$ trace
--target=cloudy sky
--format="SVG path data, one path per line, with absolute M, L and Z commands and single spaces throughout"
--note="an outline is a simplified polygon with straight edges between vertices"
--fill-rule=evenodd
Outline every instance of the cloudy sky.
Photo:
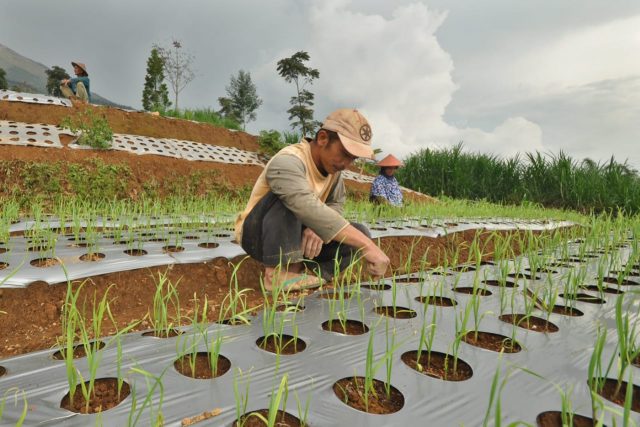
M 612 155 L 640 169 L 640 34 L 640 2 L 633 0 L 482 0 L 228 0 L 174 1 L 144 0 L 75 1 L 4 0 L 0 17 L 0 43 L 46 65 L 64 65 L 75 59 L 87 63 L 92 80 L 92 89 L 113 101 L 139 108 L 147 58 L 153 43 L 168 44 L 175 37 L 195 56 L 196 79 L 181 93 L 180 107 L 216 107 L 232 74 L 241 69 L 251 72 L 264 103 L 248 130 L 255 134 L 261 129 L 288 129 L 286 109 L 295 89 L 276 74 L 276 61 L 299 50 L 309 51 L 312 66 L 320 70 L 320 79 L 310 88 L 316 95 L 316 118 L 322 120 L 334 107 L 357 107 L 371 120 L 376 146 L 402 157 L 426 146 L 448 146 L 463 140 L 467 149 L 508 156 L 520 152 L 536 150 L 554 153 L 562 150 L 577 158 L 605 160 Z

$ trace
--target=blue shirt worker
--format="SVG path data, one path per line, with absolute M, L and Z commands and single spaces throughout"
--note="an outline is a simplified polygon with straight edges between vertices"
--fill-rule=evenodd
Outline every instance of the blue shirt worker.
M 394 156 L 390 154 L 376 164 L 380 167 L 380 173 L 374 180 L 371 187 L 370 201 L 379 204 L 388 204 L 394 206 L 401 206 L 403 202 L 403 196 L 397 180 L 394 175 L 397 169 L 404 164 Z
M 61 83 L 60 89 L 63 95 L 68 98 L 76 97 L 83 102 L 91 102 L 90 81 L 86 66 L 84 63 L 76 62 L 72 62 L 72 64 L 76 77 L 74 78 L 62 80 Z

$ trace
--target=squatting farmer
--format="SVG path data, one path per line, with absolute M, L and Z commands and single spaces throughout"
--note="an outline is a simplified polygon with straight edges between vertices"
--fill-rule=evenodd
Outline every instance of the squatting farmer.
M 397 169 L 402 166 L 402 162 L 390 153 L 389 155 L 376 164 L 381 168 L 379 174 L 372 183 L 370 194 L 370 201 L 377 204 L 400 206 L 403 204 L 403 197 L 401 189 L 397 180 L 394 175 Z
M 265 265 L 264 285 L 268 291 L 274 286 L 282 286 L 289 291 L 319 286 L 322 279 L 331 280 L 335 271 L 334 266 L 337 261 L 341 272 L 357 257 L 361 257 L 366 261 L 368 273 L 374 278 L 383 276 L 390 262 L 386 254 L 371 240 L 369 232 L 365 226 L 347 221 L 341 214 L 345 198 L 345 187 L 341 171 L 348 167 L 358 157 L 372 158 L 374 152 L 371 146 L 372 130 L 365 117 L 355 109 L 339 109 L 328 116 L 313 140 L 304 137 L 299 143 L 281 149 L 268 163 L 256 182 L 245 210 L 237 217 L 235 227 L 236 239 L 250 256 Z M 322 278 L 304 272 L 306 268 L 319 272 Z
M 76 76 L 75 78 L 67 79 L 61 81 L 60 89 L 63 95 L 68 98 L 76 97 L 82 101 L 87 102 L 91 102 L 90 82 L 88 72 L 85 64 L 78 62 L 71 62 Z

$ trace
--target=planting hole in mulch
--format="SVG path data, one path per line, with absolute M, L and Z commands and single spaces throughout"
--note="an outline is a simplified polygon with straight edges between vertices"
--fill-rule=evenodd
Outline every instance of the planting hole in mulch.
M 438 296 L 419 296 L 414 299 L 422 304 L 426 304 L 444 307 L 452 307 L 458 304 L 454 299 Z
M 222 238 L 226 238 L 231 237 L 231 235 L 226 233 L 221 233 L 217 234 L 213 234 L 214 237 Z
M 70 237 L 69 239 L 68 237 L 68 241 L 77 242 L 85 241 L 85 238 L 83 237 Z
M 456 287 L 452 289 L 454 290 L 452 291 L 465 294 L 472 294 L 475 292 L 479 296 L 488 296 L 492 295 L 492 292 L 488 290 L 482 288 L 466 287 Z
M 201 237 L 198 236 L 190 235 L 182 237 L 186 240 L 197 240 Z
M 8 250 L 8 249 L 4 247 L 0 247 L 0 254 L 6 253 Z
M 342 297 L 344 299 L 350 299 L 352 295 L 350 292 L 326 292 L 324 293 L 320 293 L 319 292 L 318 297 L 324 299 L 338 299 Z
M 517 287 L 517 283 L 507 280 L 503 281 L 499 280 L 486 280 L 481 283 L 488 285 L 498 287 L 503 286 L 508 288 L 512 288 Z
M 542 279 L 540 277 L 536 275 L 532 275 L 528 273 L 518 272 L 520 273 L 511 273 L 506 276 L 517 279 L 521 278 L 525 278 L 529 280 L 538 280 Z
M 174 253 L 181 252 L 185 250 L 185 248 L 181 246 L 169 245 L 165 246 L 163 246 L 162 251 L 166 253 Z
M 367 333 L 369 330 L 368 326 L 362 322 L 355 320 L 347 320 L 343 323 L 336 319 L 334 319 L 331 321 L 328 320 L 322 323 L 322 329 L 326 331 L 334 332 L 346 335 L 361 335 Z
M 539 268 L 540 269 L 534 270 L 541 273 L 552 274 L 557 274 L 558 272 L 558 271 L 548 267 L 541 267 Z M 530 272 L 533 270 L 530 268 L 525 268 L 525 270 Z
M 561 262 L 551 262 L 546 265 L 546 267 L 555 268 L 571 268 L 575 267 L 573 265 Z
M 628 382 L 622 381 L 618 387 L 617 379 L 601 378 L 600 381 L 604 381 L 603 389 L 597 393 L 608 400 L 621 406 L 624 406 L 625 397 L 628 385 Z M 640 412 L 640 386 L 633 385 L 631 410 L 635 412 Z
M 251 323 L 250 319 L 246 318 L 243 319 L 239 318 L 228 318 L 217 322 L 215 323 L 231 326 L 239 326 L 248 325 Z
M 638 276 L 640 275 L 640 271 L 634 270 L 635 269 L 630 269 L 628 272 L 623 270 L 611 270 L 607 273 L 610 274 L 624 274 L 630 276 Z
M 5 370 L 7 369 L 2 366 L 0 366 L 0 377 L 5 375 L 7 371 Z
M 81 358 L 86 356 L 86 352 L 84 344 L 80 344 L 73 347 L 73 358 L 76 359 Z M 101 349 L 105 347 L 105 343 L 101 341 L 95 341 L 89 344 L 92 346 L 91 351 L 95 353 L 96 351 Z M 52 358 L 56 360 L 65 360 L 64 356 L 65 349 L 60 350 L 53 353 Z
M 474 271 L 477 269 L 473 266 L 469 265 L 460 265 L 458 266 L 450 267 L 450 270 L 458 272 L 469 272 Z
M 353 408 L 363 412 L 375 414 L 390 414 L 399 411 L 404 405 L 404 397 L 400 391 L 391 385 L 389 387 L 389 395 L 387 396 L 384 382 L 376 379 L 372 380 L 372 389 L 367 393 L 368 401 L 365 400 L 365 386 L 366 382 L 364 377 L 348 377 L 337 381 L 333 386 L 333 390 L 339 400 L 344 403 Z
M 369 229 L 379 231 L 385 231 L 388 229 L 384 227 L 372 227 Z
M 435 269 L 431 270 L 427 270 L 426 273 L 431 275 L 448 276 L 452 275 L 452 273 L 448 271 L 445 271 L 441 269 Z
M 560 329 L 556 325 L 541 318 L 533 316 L 528 317 L 524 314 L 505 314 L 498 317 L 500 320 L 507 323 L 514 324 L 519 327 L 537 332 L 549 332 L 551 333 L 556 332 Z
M 231 363 L 229 359 L 219 354 L 215 372 L 213 371 L 209 352 L 198 352 L 194 354 L 185 355 L 177 359 L 174 363 L 174 368 L 181 374 L 188 377 L 196 379 L 209 379 L 222 376 L 230 369 Z
M 599 297 L 584 293 L 568 294 L 559 294 L 559 297 L 566 299 L 573 299 L 577 301 L 588 303 L 597 304 L 603 304 L 607 302 Z
M 34 245 L 36 246 L 31 246 L 26 249 L 30 252 L 45 252 L 51 249 L 49 246 L 41 245 Z
M 88 404 L 82 394 L 82 385 L 77 383 L 72 403 L 70 400 L 70 395 L 68 392 L 61 401 L 60 407 L 76 413 L 88 414 L 106 411 L 116 406 L 126 398 L 130 393 L 129 383 L 123 382 L 120 392 L 118 394 L 118 380 L 115 378 L 101 378 L 95 380 L 93 393 L 90 396 Z M 85 382 L 85 387 L 89 387 L 89 382 Z
M 624 279 L 619 282 L 617 278 L 615 277 L 604 277 L 602 282 L 613 284 L 618 284 L 626 286 L 636 286 L 640 285 L 638 282 L 626 279 Z
M 397 307 L 391 306 L 384 306 L 380 307 L 376 307 L 374 310 L 377 314 L 400 319 L 408 319 L 416 317 L 417 313 L 413 310 L 408 308 L 396 306 Z
M 174 329 L 171 329 L 167 330 L 156 330 L 148 331 L 143 333 L 142 336 L 147 337 L 152 337 L 165 339 L 166 338 L 171 338 L 176 337 L 182 334 L 184 332 Z
M 130 256 L 142 256 L 147 254 L 147 251 L 143 249 L 128 249 L 122 252 Z
M 299 304 L 291 303 L 282 303 L 277 306 L 275 310 L 278 312 L 285 312 L 285 311 L 289 313 L 295 312 L 299 312 L 305 310 L 305 306 Z
M 31 261 L 30 262 L 31 265 L 35 267 L 41 268 L 45 268 L 53 266 L 60 264 L 60 263 L 57 259 L 51 258 L 39 258 Z
M 581 286 L 581 288 L 586 290 L 598 292 L 602 292 L 612 294 L 624 294 L 624 291 L 609 287 L 604 286 L 600 288 L 596 285 L 590 285 L 588 286 Z
M 465 342 L 471 345 L 493 351 L 498 352 L 502 351 L 505 353 L 516 353 L 521 351 L 521 346 L 510 338 L 503 335 L 489 332 L 477 331 L 479 332 L 471 331 L 465 334 L 462 339 Z
M 447 381 L 463 381 L 473 377 L 473 371 L 470 365 L 458 358 L 455 364 L 454 370 L 454 356 L 432 351 L 430 354 L 426 351 L 422 351 L 419 362 L 417 359 L 418 353 L 416 350 L 403 353 L 401 358 L 404 363 L 413 369 L 422 374 Z
M 213 249 L 219 247 L 219 244 L 214 242 L 205 242 L 198 244 L 198 247 L 208 249 Z
M 567 425 L 563 423 L 561 411 L 547 411 L 539 414 L 536 418 L 537 427 L 563 427 Z M 593 427 L 597 424 L 590 418 L 576 414 L 572 414 L 571 418 L 572 420 L 572 426 L 567 427 Z
M 421 283 L 425 280 L 417 277 L 404 277 L 402 278 L 397 278 L 395 279 L 395 283 L 407 284 L 407 283 L 411 284 L 412 283 Z
M 242 416 L 241 419 L 234 422 L 233 427 L 264 427 L 268 425 L 259 417 L 254 414 L 258 414 L 268 420 L 269 413 L 269 409 L 261 409 L 263 410 L 254 411 Z M 300 420 L 296 417 L 286 412 L 278 410 L 275 419 L 275 426 L 280 427 L 299 427 L 303 426 Z
M 165 238 L 155 237 L 157 238 L 152 238 L 147 241 L 151 242 L 155 242 L 166 243 L 167 241 L 167 239 Z
M 105 258 L 105 254 L 101 253 L 87 253 L 80 256 L 80 260 L 83 261 L 92 262 L 99 261 Z
M 9 264 L 5 262 L 0 262 L 0 270 L 7 269 L 5 268 L 9 267 Z
M 389 290 L 391 289 L 391 285 L 386 284 L 382 283 L 377 283 L 379 284 L 367 284 L 361 285 L 361 288 L 377 291 L 384 291 Z
M 584 314 L 581 310 L 567 306 L 559 305 L 554 305 L 552 312 L 557 314 L 566 315 L 564 316 L 578 317 L 583 316 Z
M 282 335 L 270 335 L 267 337 L 261 337 L 256 340 L 256 345 L 263 350 L 273 353 L 284 355 L 292 355 L 304 351 L 306 348 L 306 344 L 302 339 L 298 338 L 297 339 L 289 335 L 284 334 Z

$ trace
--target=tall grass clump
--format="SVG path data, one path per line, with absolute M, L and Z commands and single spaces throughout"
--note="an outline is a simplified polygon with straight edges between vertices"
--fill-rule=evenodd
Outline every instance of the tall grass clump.
M 199 109 L 191 109 L 171 110 L 161 111 L 160 114 L 165 117 L 171 117 L 211 124 L 218 127 L 223 127 L 229 129 L 242 130 L 241 125 L 230 118 L 225 118 L 221 116 L 214 110 L 210 108 L 203 108 Z
M 625 162 L 621 164 L 612 157 L 609 161 L 597 163 L 590 159 L 578 161 L 561 151 L 557 154 L 534 152 L 507 158 L 487 154 L 464 152 L 462 142 L 450 148 L 436 149 L 427 148 L 415 153 L 405 160 L 405 166 L 398 170 L 397 177 L 401 184 L 426 193 L 472 200 L 486 200 L 494 203 L 509 204 L 535 203 L 549 207 L 578 210 L 584 212 L 615 212 L 620 210 L 630 213 L 640 212 L 640 175 Z

